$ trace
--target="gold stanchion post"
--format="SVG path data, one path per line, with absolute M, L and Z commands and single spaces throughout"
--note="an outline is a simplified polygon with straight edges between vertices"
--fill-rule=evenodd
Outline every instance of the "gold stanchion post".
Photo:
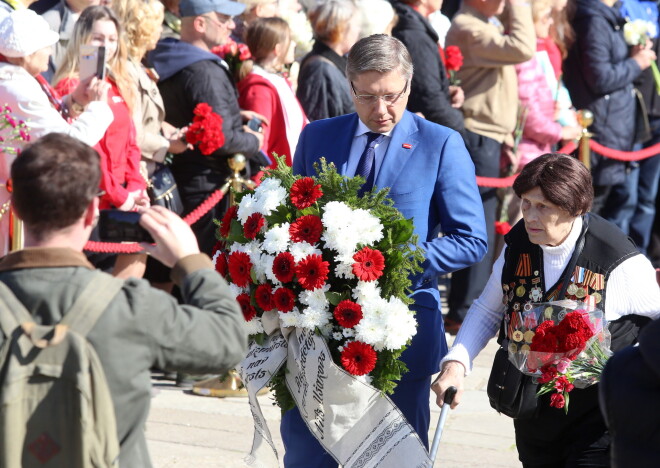
M 587 169 L 591 169 L 591 152 L 589 144 L 591 137 L 594 135 L 588 131 L 588 127 L 593 123 L 594 117 L 592 112 L 588 109 L 578 110 L 577 117 L 578 122 L 582 128 L 582 134 L 579 143 L 579 152 L 578 152 L 580 161 L 584 164 Z

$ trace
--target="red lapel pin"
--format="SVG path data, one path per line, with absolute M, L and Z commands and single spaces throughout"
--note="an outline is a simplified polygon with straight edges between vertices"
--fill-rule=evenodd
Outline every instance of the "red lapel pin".
M 412 147 L 412 145 L 408 143 L 404 143 L 403 142 L 402 147 L 406 149 L 411 149 Z

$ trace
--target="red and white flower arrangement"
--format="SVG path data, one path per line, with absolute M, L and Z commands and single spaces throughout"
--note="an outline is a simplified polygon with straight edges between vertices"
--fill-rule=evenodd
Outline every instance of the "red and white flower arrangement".
M 550 406 L 568 411 L 569 393 L 575 388 L 585 388 L 599 381 L 606 362 L 611 354 L 610 348 L 611 338 L 603 312 L 585 304 L 572 301 L 560 301 L 539 304 L 532 310 L 523 312 L 516 321 L 518 325 L 512 329 L 509 351 L 511 361 L 525 374 L 535 376 L 539 385 L 538 396 L 552 392 L 550 399 Z
M 347 179 L 322 160 L 316 177 L 293 176 L 290 168 L 279 159 L 277 169 L 269 171 L 259 186 L 253 191 L 237 194 L 238 205 L 230 208 L 218 225 L 219 242 L 214 258 L 217 270 L 226 278 L 242 308 L 250 336 L 259 343 L 265 338 L 262 317 L 265 313 L 278 319 L 280 328 L 297 327 L 316 331 L 326 339 L 335 362 L 349 373 L 387 393 L 391 393 L 405 369 L 399 357 L 416 332 L 417 323 L 408 305 L 409 274 L 420 271 L 422 251 L 417 248 L 411 220 L 404 219 L 386 196 L 387 190 L 369 192 L 362 197 L 357 196 L 363 178 Z M 281 407 L 285 406 L 276 388 L 276 397 Z
M 194 116 L 192 122 L 188 127 L 185 136 L 186 142 L 198 146 L 202 154 L 207 155 L 211 154 L 224 145 L 225 137 L 222 128 L 223 120 L 221 116 L 213 111 L 212 107 L 208 103 L 201 102 L 196 105 L 193 111 Z

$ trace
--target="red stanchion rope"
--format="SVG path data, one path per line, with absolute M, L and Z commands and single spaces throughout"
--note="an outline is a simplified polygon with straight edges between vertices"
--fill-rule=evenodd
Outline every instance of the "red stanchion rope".
M 113 243 L 92 241 L 88 241 L 83 250 L 104 253 L 137 253 L 142 251 L 141 245 L 134 243 Z M 217 190 L 212 194 L 196 208 L 182 219 L 189 225 L 191 225 L 198 221 L 203 216 L 209 212 L 211 208 L 220 202 L 224 196 L 226 189 L 221 188 Z
M 660 153 L 660 142 L 650 147 L 638 151 L 630 152 L 611 149 L 600 144 L 592 139 L 590 142 L 590 148 L 595 152 L 611 159 L 622 161 L 637 161 L 657 155 Z

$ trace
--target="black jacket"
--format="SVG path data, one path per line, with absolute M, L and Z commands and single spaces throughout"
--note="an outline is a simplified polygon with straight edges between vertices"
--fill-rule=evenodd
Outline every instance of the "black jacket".
M 200 166 L 228 175 L 230 171 L 227 165 L 227 157 L 235 153 L 242 153 L 249 158 L 255 156 L 259 149 L 258 141 L 256 137 L 243 131 L 243 124 L 238 103 L 238 94 L 229 71 L 218 57 L 195 46 L 172 38 L 160 40 L 156 49 L 148 55 L 149 60 L 160 76 L 158 86 L 163 98 L 167 122 L 178 128 L 189 125 L 192 121 L 194 108 L 199 103 L 204 102 L 210 105 L 223 120 L 224 145 L 211 155 L 205 156 L 196 148 L 175 156 L 173 166 L 174 171 L 188 170 L 194 171 Z
M 570 50 L 564 66 L 564 79 L 576 109 L 590 109 L 594 115 L 594 122 L 590 129 L 594 134 L 594 139 L 603 145 L 613 149 L 631 151 L 634 139 L 636 102 L 633 92 L 633 82 L 641 72 L 640 67 L 629 55 L 629 47 L 625 42 L 623 35 L 624 20 L 617 8 L 607 6 L 599 0 L 577 0 L 577 10 L 572 24 L 577 36 L 576 41 Z M 592 154 L 592 171 L 595 185 L 610 185 L 624 183 L 626 163 Z
M 464 133 L 463 117 L 461 111 L 452 107 L 449 92 L 449 82 L 445 68 L 440 57 L 438 46 L 438 35 L 428 21 L 420 14 L 408 5 L 397 1 L 392 1 L 399 19 L 391 34 L 404 43 L 411 55 L 414 69 L 410 95 L 407 108 L 412 112 L 421 112 L 426 119 L 460 132 Z
M 638 347 L 628 347 L 617 353 L 608 361 L 600 383 L 600 406 L 608 426 L 612 441 L 611 450 L 611 466 L 617 468 L 634 467 L 638 468 L 657 467 L 660 459 L 660 383 L 660 320 L 655 320 L 648 325 L 640 335 Z

